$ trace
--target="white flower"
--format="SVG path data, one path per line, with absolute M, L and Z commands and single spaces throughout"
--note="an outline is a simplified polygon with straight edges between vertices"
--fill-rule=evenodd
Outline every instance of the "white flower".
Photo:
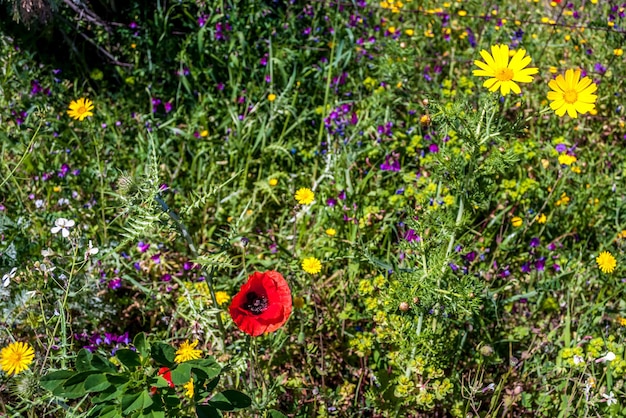
M 97 254 L 99 251 L 100 250 L 96 247 L 93 247 L 92 242 L 93 241 L 89 240 L 88 249 L 85 253 L 85 261 L 88 257 L 89 259 L 89 256 Z
M 69 228 L 73 227 L 76 223 L 72 220 L 68 220 L 64 218 L 59 218 L 55 221 L 55 225 L 52 229 L 51 227 L 51 232 L 55 234 L 61 231 L 63 237 L 66 238 L 69 236 Z
M 2 286 L 6 288 L 7 287 L 8 287 L 12 278 L 15 277 L 17 270 L 17 269 L 15 266 L 10 272 L 3 275 L 2 280 Z
M 577 365 L 584 362 L 584 358 L 580 356 L 576 355 L 573 356 L 573 361 L 575 365 Z
M 596 363 L 605 362 L 611 362 L 616 359 L 616 355 L 612 352 L 609 351 L 606 355 L 595 360 Z
M 614 395 L 612 391 L 608 395 L 605 393 L 602 394 L 602 398 L 603 396 L 606 400 L 608 406 L 610 406 L 614 404 L 617 404 L 617 400 L 616 400 Z
M 44 200 L 40 199 L 36 199 L 38 200 L 35 200 L 35 205 L 37 209 L 42 208 L 46 205 L 45 204 Z

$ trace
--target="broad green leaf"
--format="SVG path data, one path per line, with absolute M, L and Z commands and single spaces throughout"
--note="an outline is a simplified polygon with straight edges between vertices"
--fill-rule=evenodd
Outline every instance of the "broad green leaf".
M 141 333 L 137 334 L 133 340 L 133 344 L 139 353 L 143 358 L 147 358 L 149 356 L 150 352 L 150 347 L 148 342 L 146 339 L 145 333 L 141 332 Z
M 222 418 L 222 415 L 220 411 L 214 407 L 207 405 L 196 405 L 196 413 L 198 418 Z
M 98 405 L 90 410 L 88 417 L 99 418 L 118 418 L 122 416 L 117 406 L 111 405 Z
M 130 369 L 135 369 L 141 365 L 139 354 L 132 350 L 128 349 L 120 349 L 116 351 L 116 356 L 122 364 Z
M 84 387 L 84 383 L 88 376 L 99 373 L 96 371 L 84 371 L 76 374 L 62 383 L 62 384 L 54 393 L 59 396 L 64 397 L 69 399 L 73 399 L 84 396 L 87 392 Z
M 91 360 L 91 364 L 92 368 L 104 372 L 117 372 L 117 367 L 107 359 L 98 354 L 94 354 Z
M 288 418 L 281 412 L 273 409 L 269 411 L 269 414 L 270 418 Z
M 123 396 L 121 401 L 122 411 L 125 416 L 134 411 L 141 410 L 149 407 L 153 402 L 149 393 L 147 390 L 145 390 L 138 394 L 128 394 Z
M 172 382 L 176 385 L 181 385 L 186 383 L 190 380 L 192 367 L 187 361 L 183 363 L 179 364 L 176 368 L 171 371 Z
M 174 361 L 176 350 L 171 346 L 167 344 L 159 342 L 157 342 L 152 345 L 151 350 L 151 355 L 154 360 L 160 365 L 171 367 L 175 365 Z
M 95 374 L 88 376 L 85 380 L 84 387 L 87 392 L 98 392 L 102 391 L 111 386 L 111 383 L 109 382 L 104 374 Z
M 234 390 L 227 390 L 217 394 L 210 399 L 208 403 L 210 405 L 221 410 L 228 411 L 232 411 L 236 409 L 245 408 L 249 407 L 251 404 L 251 399 L 246 395 L 238 391 Z
M 81 372 L 92 370 L 93 368 L 91 364 L 92 358 L 93 356 L 91 352 L 85 349 L 81 349 L 78 353 L 76 359 L 76 371 Z
M 64 382 L 76 373 L 68 370 L 59 370 L 47 374 L 41 377 L 40 382 L 41 386 L 48 390 L 52 392 Z

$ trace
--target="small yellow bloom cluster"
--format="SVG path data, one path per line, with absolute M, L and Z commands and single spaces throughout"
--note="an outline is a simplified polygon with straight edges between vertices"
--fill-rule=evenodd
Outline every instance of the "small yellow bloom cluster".
M 556 206 L 560 206 L 562 205 L 564 206 L 566 205 L 570 202 L 570 198 L 571 197 L 567 196 L 566 192 L 563 192 L 560 197 L 555 203 Z
M 574 156 L 566 154 L 560 154 L 558 158 L 559 164 L 569 166 L 573 164 L 573 163 L 577 161 L 577 158 Z
M 511 224 L 516 228 L 521 227 L 523 224 L 523 219 L 521 218 L 522 217 L 516 216 L 511 219 Z
M 384 9 L 388 9 L 392 11 L 392 13 L 399 13 L 402 8 L 403 8 L 404 4 L 404 3 L 398 0 L 397 1 L 391 0 L 385 0 L 380 3 L 380 7 Z

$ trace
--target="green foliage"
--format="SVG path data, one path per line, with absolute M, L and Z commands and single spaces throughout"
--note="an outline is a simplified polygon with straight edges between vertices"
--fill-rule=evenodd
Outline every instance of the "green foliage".
M 623 10 L 610 2 L 436 2 L 201 2 L 185 0 L 174 2 L 56 2 L 48 25 L 35 23 L 41 2 L 3 2 L 31 27 L 0 23 L 0 349 L 15 341 L 29 342 L 37 355 L 26 371 L 12 377 L 0 371 L 0 404 L 7 416 L 278 416 L 623 416 L 625 306 L 623 284 L 625 239 L 623 76 Z M 291 287 L 294 304 L 290 319 L 279 331 L 256 338 L 246 338 L 229 317 L 229 302 L 253 271 L 281 271 Z M 491 93 L 473 73 L 482 51 L 498 43 L 525 50 L 539 70 L 532 83 L 520 83 L 522 95 Z M 571 68 L 581 68 L 598 86 L 596 109 L 575 119 L 556 117 L 547 97 L 549 80 Z M 177 364 L 172 340 L 198 339 L 207 358 Z M 69 118 L 68 105 L 79 98 L 94 100 L 93 115 L 81 121 Z M 316 194 L 313 204 L 298 205 L 293 193 L 307 187 Z M 616 266 L 600 271 L 597 256 L 605 250 L 615 256 Z M 321 272 L 309 275 L 301 266 L 308 256 L 321 260 Z M 193 377 L 194 399 L 189 399 L 183 386 Z M 159 370 L 169 367 L 173 388 Z M 55 222 L 74 221 L 63 233 Z
M 174 360 L 175 348 L 159 342 L 149 343 L 144 333 L 139 333 L 134 340 L 134 349 L 118 349 L 110 360 L 100 354 L 81 349 L 76 356 L 75 371 L 61 370 L 50 372 L 41 377 L 41 385 L 56 397 L 66 400 L 84 398 L 78 410 L 88 411 L 88 417 L 110 416 L 157 417 L 175 417 L 194 409 L 198 417 L 211 416 L 221 416 L 219 411 L 232 411 L 248 407 L 252 404 L 249 397 L 236 390 L 226 390 L 217 393 L 213 392 L 224 370 L 212 356 L 176 364 Z M 193 387 L 192 396 L 187 391 L 183 396 L 181 386 L 188 390 L 189 381 Z M 210 397 L 208 404 L 203 404 L 206 397 Z M 170 374 L 170 381 L 163 377 Z

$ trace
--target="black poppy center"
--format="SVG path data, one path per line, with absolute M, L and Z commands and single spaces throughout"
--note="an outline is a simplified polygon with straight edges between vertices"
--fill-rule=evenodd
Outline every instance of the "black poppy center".
M 263 313 L 267 309 L 268 305 L 268 301 L 267 297 L 263 295 L 259 295 L 254 292 L 250 292 L 246 294 L 246 301 L 243 305 L 244 309 L 256 315 Z

